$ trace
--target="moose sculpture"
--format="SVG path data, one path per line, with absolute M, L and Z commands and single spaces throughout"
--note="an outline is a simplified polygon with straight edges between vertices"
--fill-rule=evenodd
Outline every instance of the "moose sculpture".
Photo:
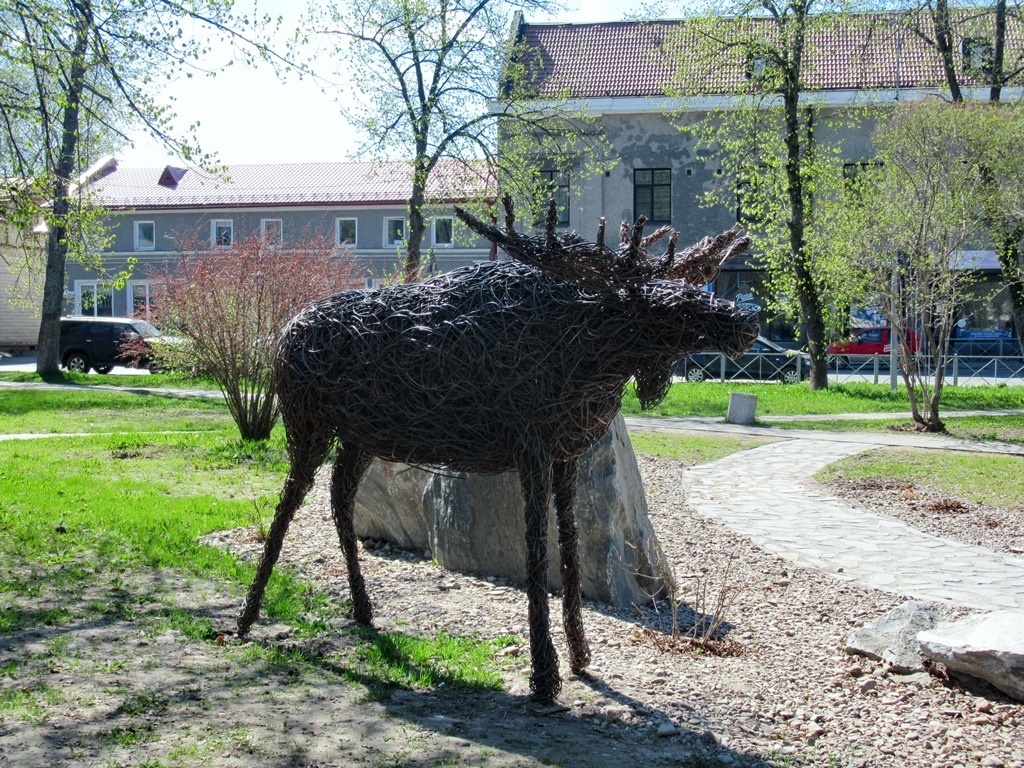
M 618 249 L 605 247 L 603 218 L 594 244 L 574 234 L 556 234 L 553 202 L 544 233 L 531 237 L 515 230 L 513 206 L 507 198 L 504 230 L 457 208 L 455 213 L 472 230 L 503 248 L 514 261 L 488 263 L 457 270 L 422 283 L 340 293 L 310 305 L 286 325 L 279 346 L 274 373 L 291 465 L 255 578 L 238 617 L 238 635 L 245 635 L 258 616 L 263 594 L 289 525 L 331 447 L 337 447 L 331 484 L 332 514 L 346 562 L 355 620 L 369 625 L 373 614 L 359 566 L 353 519 L 354 498 L 361 478 L 373 458 L 484 473 L 518 470 L 525 500 L 527 551 L 526 573 L 532 668 L 530 684 L 535 700 L 550 701 L 561 691 L 558 660 L 549 632 L 546 539 L 548 504 L 554 494 L 563 587 L 563 614 L 572 671 L 582 673 L 591 658 L 582 624 L 577 531 L 573 513 L 578 458 L 604 434 L 619 408 L 626 383 L 633 378 L 643 407 L 658 403 L 669 389 L 672 362 L 692 352 L 715 349 L 737 357 L 753 343 L 759 328 L 754 317 L 702 290 L 726 259 L 746 249 L 749 241 L 732 230 L 675 255 L 675 231 L 662 258 L 648 258 L 647 250 L 668 231 L 666 227 L 644 238 L 645 218 L 622 226 Z

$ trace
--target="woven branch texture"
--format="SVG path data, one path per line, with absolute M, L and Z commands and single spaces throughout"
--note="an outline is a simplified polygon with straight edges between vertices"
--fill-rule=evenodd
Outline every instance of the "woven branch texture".
M 545 538 L 548 501 L 554 493 L 559 521 L 559 543 L 565 597 L 563 611 L 573 671 L 581 672 L 590 660 L 581 618 L 576 526 L 572 513 L 577 458 L 602 437 L 619 408 L 626 383 L 635 378 L 640 403 L 647 408 L 664 398 L 671 380 L 671 363 L 693 352 L 715 350 L 738 356 L 752 344 L 759 329 L 755 317 L 702 290 L 726 259 L 746 249 L 749 241 L 733 230 L 676 253 L 676 234 L 665 227 L 645 237 L 644 220 L 622 225 L 617 248 L 606 247 L 603 219 L 594 242 L 555 231 L 556 211 L 552 203 L 543 233 L 531 236 L 516 231 L 512 206 L 507 199 L 504 227 L 494 226 L 456 209 L 466 226 L 501 246 L 512 259 L 461 269 L 422 283 L 341 293 L 312 304 L 286 326 L 279 344 L 275 376 L 292 466 L 257 573 L 238 621 L 243 635 L 257 616 L 263 592 L 290 521 L 330 448 L 339 444 L 332 487 L 332 509 L 348 567 L 356 620 L 368 624 L 373 614 L 359 570 L 352 520 L 352 500 L 370 457 L 488 474 L 518 469 L 526 500 L 527 540 L 527 586 L 533 669 L 531 685 L 538 699 L 551 700 L 560 689 L 557 659 L 550 637 L 547 599 Z M 651 257 L 648 249 L 668 234 L 665 254 Z

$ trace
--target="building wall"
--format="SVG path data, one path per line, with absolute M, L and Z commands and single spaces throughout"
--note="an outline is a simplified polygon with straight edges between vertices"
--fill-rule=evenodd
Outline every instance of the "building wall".
M 363 266 L 368 287 L 386 276 L 400 271 L 405 252 L 402 244 L 385 245 L 386 219 L 406 219 L 406 206 L 338 206 L 327 207 L 211 208 L 167 211 L 159 210 L 140 210 L 114 214 L 107 220 L 112 239 L 101 257 L 103 276 L 78 264 L 69 263 L 67 279 L 68 295 L 64 313 L 86 312 L 120 316 L 134 313 L 133 300 L 153 276 L 173 266 L 180 248 L 193 244 L 203 247 L 213 247 L 213 221 L 232 221 L 233 240 L 237 241 L 261 234 L 261 222 L 266 219 L 280 219 L 284 249 L 320 236 L 337 243 L 337 219 L 356 219 L 355 259 Z M 456 222 L 451 244 L 436 243 L 434 225 L 429 222 L 422 248 L 425 274 L 436 274 L 490 259 L 490 243 L 474 236 Z M 130 259 L 136 260 L 129 283 L 122 289 L 106 289 L 98 283 L 126 269 Z M 136 238 L 136 225 L 140 222 L 152 222 L 154 241 L 152 249 L 139 250 Z M 88 304 L 89 290 L 109 291 L 110 305 L 101 302 L 95 309 Z M 449 208 L 437 210 L 430 218 L 454 218 Z
M 679 246 L 683 247 L 733 227 L 738 222 L 735 205 L 706 206 L 705 195 L 723 181 L 720 161 L 713 159 L 712 148 L 701 145 L 695 137 L 676 126 L 705 120 L 705 113 L 670 116 L 653 111 L 625 113 L 607 113 L 599 119 L 617 163 L 604 175 L 579 180 L 580 189 L 574 185 L 575 199 L 570 201 L 570 227 L 593 240 L 599 218 L 605 216 L 610 230 L 616 230 L 621 221 L 633 222 L 638 214 L 634 210 L 634 179 L 637 169 L 671 169 L 671 219 L 668 223 L 679 232 Z M 820 115 L 815 127 L 817 139 L 825 146 L 840 146 L 843 161 L 859 163 L 873 158 L 870 139 L 876 121 L 866 117 L 854 126 L 849 119 L 831 122 L 843 113 L 833 112 Z M 722 297 L 764 306 L 763 274 L 752 267 L 756 257 L 756 252 L 730 264 L 712 287 Z M 771 338 L 786 342 L 796 339 L 795 329 L 782 322 L 768 322 L 769 318 L 762 313 L 763 332 Z
M 4 224 L 0 224 L 4 229 L 0 234 L 0 248 L 3 252 L 0 262 L 0 350 L 11 351 L 29 350 L 37 345 L 40 320 L 40 300 L 36 292 L 27 288 L 23 279 L 18 273 L 17 264 L 24 257 L 17 234 Z

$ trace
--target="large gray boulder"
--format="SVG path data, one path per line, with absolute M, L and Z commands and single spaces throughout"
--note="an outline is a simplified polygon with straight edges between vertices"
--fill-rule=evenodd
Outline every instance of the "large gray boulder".
M 946 623 L 918 635 L 918 641 L 925 656 L 944 665 L 954 671 L 983 679 L 1016 700 L 1024 701 L 1024 611 L 997 611 L 987 614 L 973 615 L 954 622 Z
M 443 567 L 463 573 L 504 577 L 519 583 L 525 582 L 525 533 L 524 504 L 517 472 L 491 476 L 460 473 L 432 473 L 420 469 L 374 461 L 356 496 L 355 521 L 357 535 L 391 541 L 405 548 L 429 551 Z M 607 434 L 579 463 L 575 513 L 580 534 L 581 583 L 585 598 L 619 606 L 649 602 L 651 595 L 666 587 L 668 577 L 657 538 L 650 523 L 642 482 L 622 415 L 618 415 Z M 549 588 L 561 588 L 554 506 L 549 510 Z
M 849 635 L 846 644 L 846 652 L 889 663 L 896 674 L 908 674 L 924 670 L 923 659 L 919 650 L 917 638 L 918 633 L 933 628 L 943 620 L 943 615 L 931 604 L 918 601 L 907 601 L 886 612 L 872 623 L 855 630 Z

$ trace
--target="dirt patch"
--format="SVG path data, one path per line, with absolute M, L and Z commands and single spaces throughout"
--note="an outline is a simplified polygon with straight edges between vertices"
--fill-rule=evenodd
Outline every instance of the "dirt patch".
M 835 479 L 826 482 L 829 491 L 856 508 L 866 509 L 899 520 L 923 531 L 939 536 L 1017 556 L 1024 554 L 1024 514 L 1019 510 L 1006 510 L 954 497 L 934 486 L 890 478 L 858 478 L 853 480 Z
M 231 629 L 241 590 L 168 573 L 118 574 L 69 598 L 59 591 L 23 597 L 0 596 L 0 607 L 17 612 L 59 607 L 77 620 L 0 637 L 0 763 L 22 766 L 82 765 L 193 766 L 594 766 L 598 768 L 743 766 L 975 766 L 1024 766 L 1024 710 L 990 689 L 966 689 L 927 675 L 900 678 L 876 663 L 847 656 L 842 649 L 849 631 L 895 605 L 900 599 L 793 566 L 688 509 L 685 503 L 685 470 L 675 462 L 640 458 L 654 524 L 690 605 L 680 614 L 684 628 L 699 618 L 725 586 L 736 592 L 723 611 L 725 636 L 742 652 L 724 657 L 668 648 L 669 614 L 586 605 L 585 623 L 595 655 L 589 678 L 573 678 L 564 664 L 562 706 L 539 710 L 526 699 L 529 668 L 524 594 L 511 583 L 449 574 L 422 557 L 376 543 L 362 555 L 378 628 L 414 634 L 445 631 L 488 638 L 511 635 L 517 642 L 502 652 L 505 691 L 477 693 L 440 687 L 420 691 L 352 677 L 350 661 L 358 642 L 345 620 L 320 637 L 302 639 L 288 626 L 258 623 L 249 641 L 216 643 L 219 632 Z M 321 483 L 299 514 L 285 544 L 282 560 L 340 600 L 347 596 L 345 573 Z M 210 540 L 248 558 L 260 549 L 247 529 L 214 535 Z M 555 636 L 562 661 L 567 658 L 559 626 Z

